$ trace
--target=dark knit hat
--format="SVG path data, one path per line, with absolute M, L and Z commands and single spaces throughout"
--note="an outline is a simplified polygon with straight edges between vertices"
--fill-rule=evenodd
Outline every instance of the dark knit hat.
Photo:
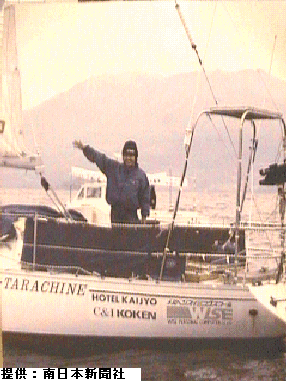
M 127 149 L 128 150 L 133 150 L 135 153 L 136 159 L 138 156 L 138 151 L 137 146 L 135 141 L 134 141 L 128 140 L 130 141 L 126 141 L 123 148 L 123 156 Z

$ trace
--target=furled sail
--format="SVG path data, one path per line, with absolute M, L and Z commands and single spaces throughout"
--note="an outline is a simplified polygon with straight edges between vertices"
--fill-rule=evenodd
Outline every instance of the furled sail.
M 18 68 L 16 34 L 16 28 L 15 7 L 12 5 L 6 6 L 1 12 L 2 35 L 1 48 L 2 52 L 1 57 L 1 78 L 0 95 L 1 99 L 0 130 L 0 166 L 29 169 L 33 170 L 42 165 L 39 154 L 32 154 L 27 151 L 24 144 L 24 138 L 22 116 L 21 81 L 20 72 Z

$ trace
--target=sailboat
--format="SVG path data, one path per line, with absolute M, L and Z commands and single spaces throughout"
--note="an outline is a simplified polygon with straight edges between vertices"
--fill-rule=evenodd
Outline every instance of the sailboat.
M 281 222 L 274 224 L 247 224 L 242 221 L 242 208 L 241 173 L 243 131 L 249 124 L 255 132 L 255 123 L 259 120 L 281 123 L 284 140 L 286 134 L 285 121 L 280 113 L 245 106 L 211 108 L 201 112 L 187 135 L 186 164 L 196 132 L 202 120 L 219 116 L 233 119 L 238 122 L 237 192 L 235 223 L 227 228 L 215 228 L 211 226 L 196 226 L 186 227 L 176 226 L 175 219 L 179 197 L 175 209 L 172 224 L 114 224 L 106 226 L 93 224 L 86 221 L 76 221 L 67 215 L 53 216 L 47 213 L 3 213 L 1 223 L 6 229 L 0 240 L 2 309 L 2 327 L 4 344 L 9 341 L 16 343 L 44 339 L 54 343 L 58 338 L 67 342 L 74 339 L 89 341 L 127 339 L 174 342 L 212 341 L 216 340 L 242 342 L 249 344 L 269 342 L 274 347 L 280 347 L 286 335 L 286 294 L 284 206 L 281 210 Z M 280 239 L 275 250 L 268 254 L 259 242 L 255 256 L 247 246 L 246 233 L 268 229 L 271 234 L 279 234 Z M 284 193 L 283 163 L 270 168 L 265 173 L 265 182 L 278 187 L 282 204 Z M 271 270 L 259 267 L 261 259 L 266 257 L 275 263 Z M 253 262 L 257 264 L 256 271 L 249 270 Z
M 0 122 L 0 166 L 4 167 L 19 168 L 30 170 L 35 170 L 43 165 L 39 153 L 30 153 L 25 146 L 24 139 L 22 115 L 21 84 L 21 77 L 17 57 L 16 33 L 15 14 L 15 6 L 5 6 L 1 13 L 4 13 L 3 21 L 2 50 L 2 70 L 0 94 L 1 101 Z
M 286 335 L 284 247 L 270 259 L 278 261 L 273 273 L 249 273 L 246 266 L 238 265 L 241 256 L 240 235 L 240 196 L 240 183 L 237 187 L 237 211 L 234 229 L 235 241 L 235 261 L 227 265 L 209 264 L 212 277 L 188 279 L 185 258 L 199 253 L 199 249 L 190 254 L 174 251 L 175 240 L 162 250 L 157 236 L 164 233 L 160 227 L 156 236 L 151 235 L 154 230 L 147 225 L 131 226 L 118 224 L 112 227 L 99 227 L 88 223 L 64 221 L 49 218 L 19 217 L 14 223 L 15 237 L 7 240 L 2 263 L 2 325 L 4 341 L 13 338 L 28 340 L 26 336 L 50 338 L 114 339 L 187 340 L 205 339 L 240 340 L 255 342 L 263 340 L 273 341 L 276 346 Z M 240 134 L 246 121 L 253 122 L 260 119 L 281 121 L 285 128 L 285 122 L 280 114 L 248 107 L 238 108 L 215 108 L 204 111 L 195 125 L 195 130 L 201 117 L 208 115 L 222 115 L 239 119 L 241 123 Z M 246 254 L 246 260 L 259 261 L 266 255 L 261 248 L 261 253 L 251 257 Z M 277 226 L 270 225 L 269 230 L 284 231 L 283 223 Z M 266 228 L 266 226 L 243 226 L 248 230 Z M 198 230 L 197 243 L 204 240 L 204 234 Z M 144 247 L 146 234 L 149 234 L 149 247 Z M 237 171 L 239 180 L 241 172 L 239 156 Z

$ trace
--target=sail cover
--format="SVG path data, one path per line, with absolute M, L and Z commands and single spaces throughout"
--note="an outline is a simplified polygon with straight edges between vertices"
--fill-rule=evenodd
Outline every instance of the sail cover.
M 18 66 L 17 57 L 16 28 L 15 7 L 11 5 L 3 8 L 2 15 L 2 21 L 3 28 L 1 46 L 2 50 L 1 69 L 1 104 L 0 127 L 0 166 L 6 166 L 18 168 L 33 169 L 37 166 L 41 165 L 40 155 L 28 153 L 24 143 L 24 138 L 22 118 L 21 80 L 20 72 Z

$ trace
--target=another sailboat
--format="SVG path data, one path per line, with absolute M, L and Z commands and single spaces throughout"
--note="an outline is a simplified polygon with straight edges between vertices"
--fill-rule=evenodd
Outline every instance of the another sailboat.
M 16 168 L 20 168 L 28 170 L 35 170 L 43 165 L 39 153 L 30 153 L 25 146 L 24 139 L 22 116 L 21 83 L 20 71 L 18 66 L 16 36 L 15 11 L 15 7 L 11 5 L 9 6 L 4 6 L 3 31 L 1 44 L 2 56 L 2 70 L 0 94 L 1 103 L 0 126 L 0 166 Z

